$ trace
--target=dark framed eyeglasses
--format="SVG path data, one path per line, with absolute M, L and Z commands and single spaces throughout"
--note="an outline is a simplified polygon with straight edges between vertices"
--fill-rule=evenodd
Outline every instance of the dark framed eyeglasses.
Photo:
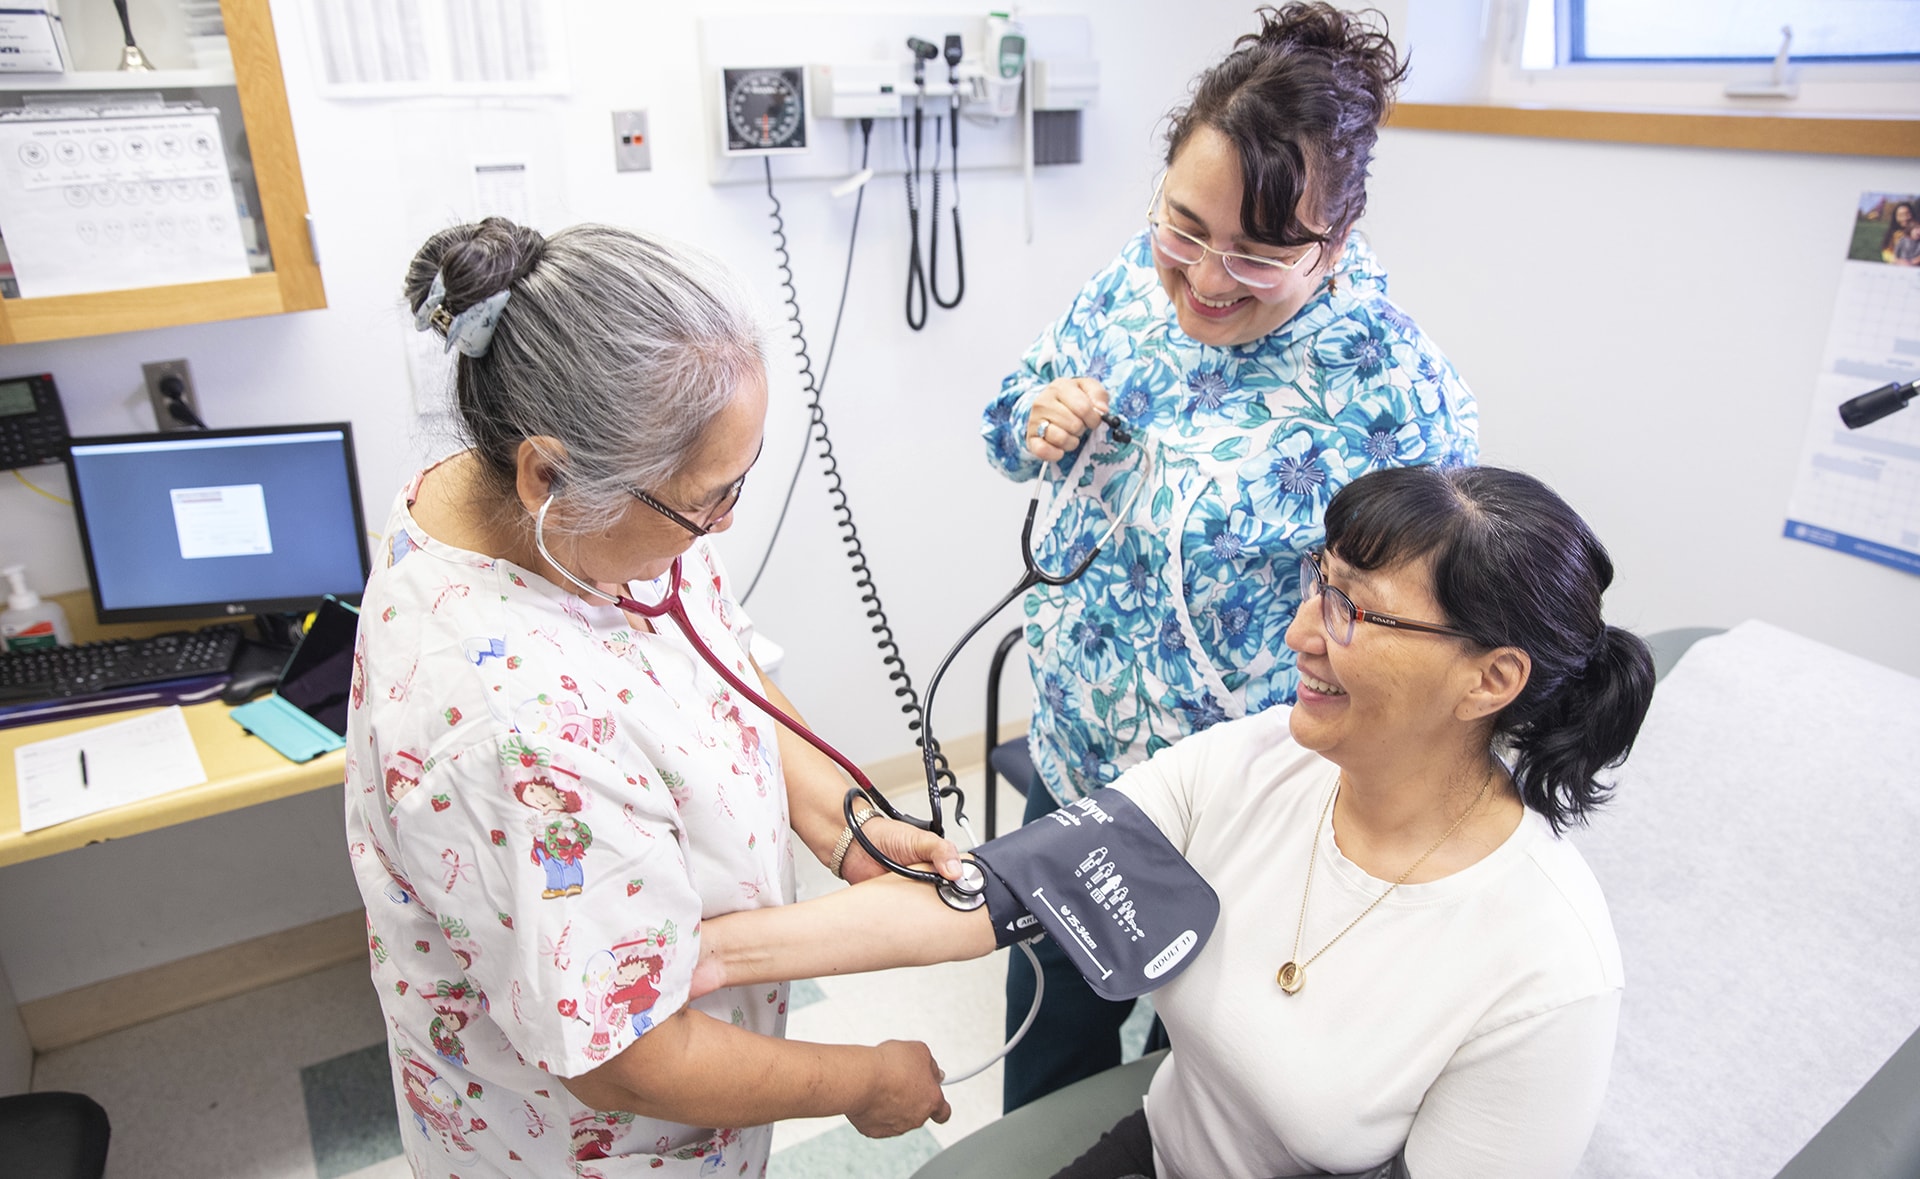
M 1323 550 L 1314 550 L 1302 557 L 1300 563 L 1301 603 L 1303 609 L 1314 596 L 1320 597 L 1322 621 L 1330 638 L 1342 646 L 1350 645 L 1357 623 L 1364 622 L 1410 631 L 1435 634 L 1475 641 L 1472 636 L 1460 630 L 1437 624 L 1412 620 L 1375 611 L 1362 610 L 1342 591 L 1326 582 L 1322 568 Z
M 697 522 L 664 504 L 643 490 L 629 485 L 626 489 L 635 499 L 681 527 L 696 537 L 709 536 L 715 524 L 727 516 L 737 503 L 746 481 L 747 474 L 743 474 L 727 488 L 716 506 L 706 513 L 705 522 Z

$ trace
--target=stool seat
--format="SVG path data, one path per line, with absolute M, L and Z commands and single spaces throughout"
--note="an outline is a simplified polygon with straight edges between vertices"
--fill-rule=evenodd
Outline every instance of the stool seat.
M 980 1176 L 1048 1176 L 1072 1162 L 1118 1121 L 1141 1107 L 1153 1075 L 1168 1053 L 1165 1049 L 1081 1080 L 1029 1103 L 992 1122 L 950 1146 L 915 1172 L 912 1179 L 970 1179 Z
M 100 1179 L 105 1170 L 110 1133 L 109 1121 L 103 1107 L 85 1095 L 66 1092 L 41 1092 L 0 1097 L 0 1176 L 40 1179 Z

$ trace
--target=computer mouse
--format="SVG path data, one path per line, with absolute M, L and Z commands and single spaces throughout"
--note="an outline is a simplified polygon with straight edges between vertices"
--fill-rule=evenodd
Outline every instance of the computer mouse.
M 221 700 L 230 705 L 239 705 L 264 694 L 273 688 L 278 679 L 279 672 L 277 668 L 260 668 L 254 669 L 242 668 L 236 670 L 221 693 Z

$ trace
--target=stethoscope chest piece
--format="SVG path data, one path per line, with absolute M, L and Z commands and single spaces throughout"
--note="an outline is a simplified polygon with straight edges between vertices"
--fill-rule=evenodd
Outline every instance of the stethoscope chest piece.
M 984 891 L 986 881 L 984 873 L 976 863 L 970 860 L 963 860 L 960 880 L 953 882 L 942 882 L 936 890 L 943 902 L 957 911 L 971 911 L 979 908 L 986 903 Z

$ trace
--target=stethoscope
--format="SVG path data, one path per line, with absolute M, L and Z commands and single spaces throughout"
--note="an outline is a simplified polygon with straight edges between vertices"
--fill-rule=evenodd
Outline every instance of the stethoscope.
M 943 658 L 929 682 L 921 743 L 931 816 L 925 821 L 899 811 L 854 762 L 746 683 L 701 639 L 679 595 L 683 558 L 675 556 L 668 574 L 668 589 L 660 602 L 645 604 L 628 595 L 611 593 L 575 576 L 555 559 L 544 542 L 544 520 L 554 498 L 551 493 L 536 512 L 534 542 L 542 557 L 572 585 L 587 595 L 648 619 L 670 618 L 702 659 L 736 691 L 844 770 L 856 783 L 843 798 L 843 815 L 848 829 L 868 855 L 889 872 L 933 886 L 946 905 L 966 912 L 984 905 L 985 878 L 973 860 L 963 860 L 961 878 L 952 881 L 933 872 L 902 864 L 885 854 L 867 837 L 855 815 L 855 805 L 864 799 L 885 816 L 945 838 L 937 760 L 938 748 L 931 731 L 932 706 L 939 682 L 957 655 L 994 616 L 1021 594 L 1038 585 L 1062 586 L 1084 575 L 1130 515 L 1151 476 L 1152 458 L 1146 447 L 1140 447 L 1141 475 L 1124 507 L 1115 514 L 1095 545 L 1066 573 L 1051 573 L 1041 567 L 1033 552 L 1032 537 L 1045 481 L 1038 480 L 1025 514 L 1021 541 L 1023 572 L 1017 583 L 967 630 Z M 1132 444 L 1134 437 L 1122 418 L 1108 413 L 1104 418 L 1110 437 L 1124 448 Z M 957 796 L 956 819 L 964 826 L 964 799 L 955 786 L 947 789 Z

